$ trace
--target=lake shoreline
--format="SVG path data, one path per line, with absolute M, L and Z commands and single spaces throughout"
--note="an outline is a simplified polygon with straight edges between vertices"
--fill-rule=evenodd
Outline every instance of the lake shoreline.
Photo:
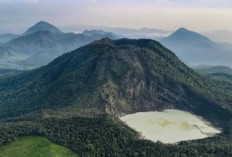
M 135 130 L 139 134 L 141 138 L 153 141 L 153 142 L 160 141 L 164 143 L 171 143 L 173 144 L 182 141 L 201 139 L 214 136 L 219 133 L 221 133 L 221 129 L 217 128 L 212 124 L 201 117 L 193 114 L 186 111 L 177 110 L 173 109 L 166 109 L 161 112 L 157 111 L 139 112 L 120 117 L 118 118 L 122 121 L 129 127 Z

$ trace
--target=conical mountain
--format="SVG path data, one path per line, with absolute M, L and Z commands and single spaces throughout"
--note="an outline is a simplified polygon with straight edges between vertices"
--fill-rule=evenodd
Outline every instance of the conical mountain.
M 167 38 L 177 38 L 182 39 L 180 38 L 184 39 L 183 38 L 187 39 L 186 38 L 192 39 L 196 40 L 194 39 L 202 39 L 209 40 L 207 37 L 203 36 L 200 34 L 196 32 L 189 30 L 185 28 L 180 28 L 177 30 Z
M 169 44 L 171 44 L 175 42 L 175 44 L 195 44 L 197 46 L 201 45 L 204 46 L 209 46 L 214 44 L 215 43 L 206 37 L 196 32 L 194 32 L 185 28 L 180 28 L 177 30 L 172 34 L 166 38 L 163 39 L 163 42 Z
M 91 30 L 82 32 L 78 34 L 74 33 L 62 33 L 54 26 L 45 22 L 40 22 L 28 30 L 25 34 L 14 39 L 0 46 L 0 68 L 5 69 L 11 68 L 15 69 L 24 70 L 34 69 L 47 64 L 57 57 L 64 53 L 72 51 L 82 46 L 90 43 L 96 40 L 104 38 L 118 39 L 120 37 L 115 34 L 110 32 L 108 32 Z
M 44 67 L 9 78 L 0 80 L 0 93 L 1 97 L 0 106 L 1 110 L 0 115 L 1 118 L 20 116 L 36 116 L 37 111 L 43 112 L 47 116 L 70 116 L 74 115 L 85 116 L 93 116 L 99 114 L 109 114 L 116 117 L 120 115 L 142 111 L 160 110 L 170 108 L 174 108 L 181 109 L 193 112 L 206 118 L 215 123 L 230 120 L 231 116 L 230 111 L 220 106 L 219 103 L 212 101 L 211 97 L 218 93 L 213 93 L 206 80 L 185 65 L 170 51 L 156 41 L 143 39 L 139 40 L 134 40 L 124 39 L 118 40 L 102 39 L 86 46 L 80 48 L 72 52 L 62 55 Z
M 231 62 L 232 56 L 231 54 L 232 46 L 228 44 L 220 43 L 215 42 L 204 36 L 199 33 L 183 28 L 179 29 L 169 36 L 160 40 L 161 43 L 168 48 L 175 52 L 176 54 L 182 61 L 188 65 L 192 66 L 203 65 L 201 64 L 219 66 L 221 65 L 226 66 L 231 66 Z
M 58 28 L 53 25 L 49 23 L 44 21 L 41 21 L 37 23 L 33 26 L 28 29 L 23 35 L 26 35 L 41 31 L 46 31 L 54 33 L 62 33 Z

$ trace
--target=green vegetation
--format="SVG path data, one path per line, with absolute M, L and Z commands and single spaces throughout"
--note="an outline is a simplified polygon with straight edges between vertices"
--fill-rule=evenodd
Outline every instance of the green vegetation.
M 56 145 L 45 138 L 41 137 L 24 137 L 26 138 L 21 138 L 14 142 L 4 146 L 0 147 L 0 156 L 3 157 L 78 157 L 78 155 L 64 147 Z
M 27 136 L 34 135 L 46 137 L 51 141 L 70 149 L 84 157 L 142 157 L 163 156 L 167 157 L 180 156 L 187 157 L 185 156 L 197 157 L 201 156 L 212 157 L 228 157 L 232 155 L 232 139 L 229 135 L 223 136 L 216 136 L 216 137 L 188 142 L 182 142 L 176 145 L 166 145 L 159 142 L 155 143 L 145 140 L 139 140 L 136 133 L 132 130 L 128 128 L 116 119 L 104 115 L 99 117 L 91 118 L 53 118 L 45 119 L 40 121 L 28 122 L 1 123 L 0 128 L 0 138 L 1 144 L 11 143 L 12 141 L 16 140 L 18 136 Z
M 206 77 L 206 79 L 209 86 L 210 84 L 211 91 L 214 91 L 212 95 L 213 95 L 214 98 L 213 99 L 220 103 L 223 108 L 227 108 L 228 110 L 232 111 L 232 105 L 231 101 L 232 95 L 232 69 L 228 67 L 221 66 L 217 66 L 215 67 L 203 68 L 195 69 L 205 77 Z
M 0 77 L 0 145 L 10 143 L 20 137 L 34 135 L 45 137 L 54 142 L 66 147 L 83 156 L 92 157 L 117 156 L 168 156 L 232 156 L 232 143 L 231 139 L 232 129 L 232 90 L 227 90 L 222 87 L 218 88 L 217 81 L 202 76 L 186 66 L 170 51 L 157 42 L 150 40 L 133 40 L 125 39 L 113 41 L 108 39 L 103 39 L 61 56 L 46 66 L 11 77 Z M 142 111 L 161 110 L 167 108 L 174 108 L 192 112 L 203 117 L 218 127 L 223 129 L 222 135 L 212 138 L 190 142 L 182 142 L 176 145 L 166 145 L 138 139 L 135 132 L 122 124 L 116 119 L 120 114 L 131 113 Z
M 103 39 L 61 56 L 46 66 L 6 79 L 0 77 L 0 118 L 21 117 L 32 118 L 60 117 L 77 115 L 80 116 L 92 116 L 105 113 L 116 116 L 122 113 L 131 113 L 139 111 L 159 110 L 167 108 L 175 108 L 188 110 L 204 117 L 213 123 L 220 126 L 226 124 L 231 120 L 232 116 L 229 110 L 231 106 L 232 97 L 227 97 L 223 93 L 215 91 L 209 81 L 195 72 L 184 64 L 170 51 L 157 42 L 150 40 L 133 40 L 125 39 L 113 41 L 109 39 Z M 221 104 L 226 104 L 228 108 L 222 108 Z

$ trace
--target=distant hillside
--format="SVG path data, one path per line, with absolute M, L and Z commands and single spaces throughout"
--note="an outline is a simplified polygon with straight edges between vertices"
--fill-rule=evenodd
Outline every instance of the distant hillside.
M 80 34 L 70 33 L 64 33 L 56 31 L 49 29 L 41 29 L 40 25 L 45 26 L 49 25 L 51 28 L 56 27 L 43 22 L 40 22 L 28 30 L 34 30 L 29 33 L 25 33 L 24 35 L 14 39 L 6 43 L 0 47 L 0 69 L 33 69 L 45 65 L 51 61 L 55 58 L 67 52 L 74 50 L 95 40 L 98 40 L 106 37 L 114 39 L 119 38 L 115 34 L 108 32 L 101 31 L 100 33 L 95 31 L 86 31 Z M 33 31 L 37 31 L 34 34 Z
M 96 26 L 87 25 L 73 25 L 75 26 L 70 26 L 62 27 L 62 29 L 68 32 L 81 32 L 87 29 L 90 30 L 102 30 L 108 32 L 112 32 L 124 37 L 125 38 L 139 39 L 143 38 L 150 39 L 154 39 L 162 37 L 166 37 L 170 35 L 170 34 L 174 32 L 171 30 L 165 30 L 153 28 L 147 28 L 135 29 L 131 28 L 115 27 Z
M 22 72 L 23 71 L 12 69 L 0 69 L 0 76 L 11 75 L 18 74 Z
M 168 37 L 160 40 L 162 44 L 163 44 L 170 49 L 175 52 L 175 53 L 182 61 L 191 66 L 194 66 L 204 64 L 217 66 L 219 65 L 228 66 L 232 66 L 231 59 L 232 61 L 232 45 L 228 44 L 218 43 L 212 41 L 206 37 L 198 33 L 190 31 L 184 28 L 181 28 Z
M 232 32 L 231 32 L 227 30 L 215 30 L 213 31 L 209 31 L 204 33 L 204 35 L 205 35 L 212 40 L 217 42 L 221 42 L 228 43 L 232 44 Z
M 118 34 L 120 34 L 127 38 L 138 39 L 144 38 L 149 39 L 154 39 L 162 37 L 165 37 L 171 34 L 173 31 L 158 29 L 152 28 L 148 28 L 144 27 L 146 28 L 137 29 L 123 28 L 111 28 L 103 27 L 102 29 L 107 31 L 114 32 Z
M 18 37 L 18 35 L 10 34 L 0 34 L 0 44 L 6 43 L 7 42 L 17 37 Z
M 214 67 L 199 68 L 195 68 L 197 71 L 203 74 L 213 74 L 220 73 L 232 75 L 232 69 L 228 67 L 224 66 L 212 66 Z
M 111 32 L 106 32 L 102 30 L 86 30 L 82 32 L 82 34 L 90 36 L 97 35 L 105 35 L 112 36 L 112 38 L 119 38 L 117 35 Z

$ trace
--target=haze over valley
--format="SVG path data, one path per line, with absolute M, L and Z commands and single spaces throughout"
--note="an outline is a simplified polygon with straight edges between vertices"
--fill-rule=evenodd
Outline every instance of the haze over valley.
M 160 41 L 164 45 L 171 50 L 186 64 L 190 66 L 206 65 L 215 66 L 232 66 L 231 61 L 232 56 L 231 54 L 232 46 L 229 42 L 227 43 L 216 42 L 196 32 L 191 31 L 184 28 L 180 28 L 175 31 L 168 31 L 157 29 L 150 29 L 146 28 L 140 29 L 118 28 L 96 27 L 103 29 L 87 29 L 80 33 L 64 33 L 55 26 L 47 22 L 40 21 L 20 35 L 16 35 L 6 34 L 0 35 L 0 40 L 2 37 L 2 42 L 0 46 L 0 69 L 7 69 L 30 70 L 45 65 L 60 55 L 71 51 L 82 46 L 90 43 L 95 40 L 106 38 L 114 39 L 125 38 L 137 39 L 144 38 L 156 40 Z
M 194 0 L 190 1 L 150 0 L 116 0 L 48 0 L 2 0 L 0 4 L 0 149 L 1 157 L 125 157 L 147 157 L 158 156 L 172 157 L 176 156 L 193 157 L 205 156 L 214 157 L 232 157 L 232 42 L 231 38 L 232 24 L 230 20 L 232 3 L 228 0 Z

